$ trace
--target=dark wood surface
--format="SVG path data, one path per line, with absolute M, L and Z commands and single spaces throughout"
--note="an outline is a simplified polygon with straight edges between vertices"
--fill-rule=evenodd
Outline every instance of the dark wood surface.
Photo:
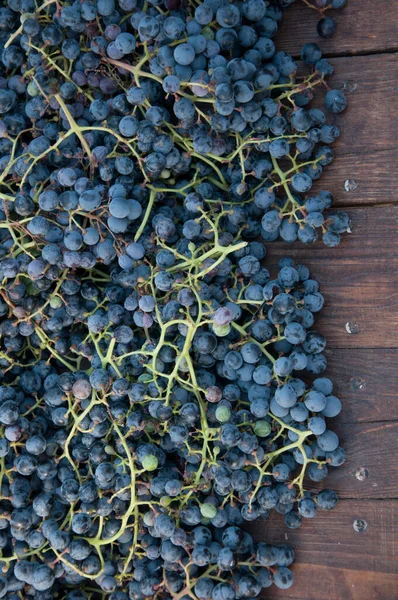
M 314 189 L 328 189 L 335 195 L 335 206 L 362 206 L 366 204 L 387 204 L 397 202 L 397 197 L 393 195 L 396 188 L 396 175 L 398 168 L 398 119 L 394 118 L 394 111 L 398 97 L 398 65 L 397 54 L 378 54 L 369 56 L 354 56 L 329 58 L 336 71 L 329 82 L 332 88 L 341 89 L 346 93 L 349 102 L 347 110 L 338 115 L 331 116 L 328 120 L 339 126 L 342 134 L 335 146 L 336 160 L 328 167 Z M 322 106 L 324 92 L 316 94 L 316 103 Z M 347 191 L 344 183 L 348 180 L 355 181 L 355 186 L 350 186 L 351 191 Z M 398 40 L 398 15 L 396 24 Z M 284 27 L 290 26 L 287 19 Z M 323 41 L 318 38 L 318 42 L 323 46 Z M 359 1 L 351 0 L 354 5 Z M 397 6 L 396 0 L 390 1 Z
M 279 515 L 272 518 L 264 524 L 267 538 L 271 543 L 290 543 L 295 547 L 297 559 L 294 567 L 295 581 L 293 587 L 286 591 L 269 588 L 263 597 L 270 600 L 397 600 L 397 578 L 396 555 L 398 551 L 397 500 L 342 500 L 333 511 L 320 513 L 298 530 L 290 531 L 284 527 L 283 518 Z M 356 520 L 366 521 L 367 530 L 358 534 L 353 527 Z M 257 541 L 263 539 L 263 533 L 257 525 L 252 525 L 252 534 Z M 281 540 L 281 531 L 285 531 L 286 535 Z
M 398 50 L 397 24 L 398 20 L 398 3 L 394 0 L 349 0 L 344 10 L 327 12 L 337 21 L 337 30 L 335 36 L 330 40 L 323 40 L 322 44 L 325 54 L 335 56 L 393 52 Z M 296 0 L 295 4 L 290 8 L 285 17 L 285 24 L 280 33 L 279 39 L 286 51 L 298 56 L 302 43 L 313 42 L 319 43 L 319 37 L 316 30 L 316 25 L 319 19 L 318 13 L 314 10 L 303 11 L 302 0 Z
M 329 348 L 393 348 L 397 343 L 398 309 L 398 256 L 396 251 L 398 227 L 398 205 L 381 206 L 352 207 L 348 209 L 352 222 L 352 233 L 344 236 L 340 245 L 332 249 L 325 247 L 321 241 L 307 247 L 297 242 L 290 246 L 285 243 L 277 243 L 269 244 L 267 249 L 271 264 L 277 263 L 279 258 L 288 254 L 309 267 L 311 272 L 320 284 L 320 290 L 326 297 L 325 307 L 316 322 L 317 328 L 327 337 Z M 347 328 L 354 333 L 348 333 Z
M 364 349 L 330 348 L 325 351 L 328 361 L 328 372 L 334 382 L 334 391 L 338 397 L 344 399 L 342 417 L 347 426 L 352 423 L 394 422 L 398 420 L 397 379 L 398 349 L 386 349 L 382 348 Z
M 335 206 L 347 210 L 352 218 L 352 231 L 337 248 L 329 249 L 318 243 L 311 247 L 276 243 L 268 245 L 268 257 L 275 266 L 281 256 L 289 255 L 309 266 L 327 300 L 325 309 L 317 321 L 317 329 L 327 337 L 328 374 L 334 382 L 336 394 L 343 400 L 343 412 L 335 420 L 335 428 L 347 452 L 347 461 L 343 467 L 332 470 L 324 485 L 339 492 L 340 501 L 334 511 L 318 513 L 315 519 L 306 521 L 299 530 L 292 531 L 285 528 L 281 515 L 251 526 L 255 539 L 278 543 L 290 542 L 296 550 L 297 560 L 294 567 L 295 585 L 289 590 L 267 589 L 263 597 L 272 600 L 398 600 L 398 594 L 398 282 L 398 188 L 396 184 L 398 169 L 398 0 L 349 0 L 345 9 L 335 14 L 339 26 L 333 40 L 321 40 L 316 33 L 317 14 L 298 1 L 288 10 L 279 40 L 279 47 L 298 56 L 303 43 L 313 41 L 319 43 L 337 70 L 329 85 L 348 90 L 349 107 L 343 114 L 334 117 L 343 134 L 335 145 L 336 161 L 327 168 L 316 189 L 329 189 L 334 194 Z M 353 526 L 358 519 L 366 522 L 366 531 L 358 533 Z M 356 190 L 345 191 L 346 180 L 356 181 Z

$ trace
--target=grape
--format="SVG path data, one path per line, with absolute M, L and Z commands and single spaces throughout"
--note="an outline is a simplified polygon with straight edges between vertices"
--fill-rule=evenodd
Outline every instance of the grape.
M 281 589 L 286 589 L 290 588 L 293 583 L 293 575 L 291 571 L 286 567 L 279 567 L 277 571 L 273 576 L 273 580 L 276 586 Z
M 124 33 L 120 33 L 115 39 L 115 47 L 121 52 L 125 55 L 125 54 L 129 54 L 135 50 L 136 44 L 136 38 L 131 34 L 126 32 Z
M 326 397 L 320 392 L 313 390 L 308 393 L 305 399 L 305 405 L 309 411 L 314 412 L 319 412 L 323 411 L 326 406 Z
M 337 448 L 339 444 L 339 440 L 337 435 L 333 431 L 327 430 L 319 436 L 317 442 L 320 448 L 328 452 L 332 452 Z
M 70 60 L 75 60 L 80 54 L 80 48 L 79 44 L 77 40 L 71 39 L 67 39 L 62 42 L 62 54 L 67 58 Z
M 336 29 L 336 24 L 334 20 L 330 17 L 324 17 L 318 22 L 317 27 L 317 31 L 319 35 L 323 38 L 327 38 L 328 39 L 333 37 L 335 33 Z
M 293 387 L 289 384 L 285 384 L 285 385 L 277 389 L 275 393 L 275 399 L 280 406 L 284 408 L 290 408 L 296 404 L 297 400 L 297 396 Z
M 17 98 L 16 94 L 12 90 L 8 90 L 0 89 L 0 114 L 2 114 L 6 113 L 13 107 L 15 103 Z
M 316 503 L 310 498 L 304 498 L 298 502 L 298 510 L 300 515 L 305 518 L 312 518 L 315 516 L 316 512 Z
M 308 43 L 303 46 L 301 53 L 301 58 L 303 62 L 309 65 L 315 65 L 322 57 L 322 53 L 320 48 L 317 44 L 313 43 Z
M 345 110 L 347 103 L 344 93 L 339 90 L 329 90 L 326 95 L 324 101 L 326 109 L 331 112 L 335 114 L 339 113 Z
M 312 417 L 308 422 L 308 426 L 311 431 L 316 435 L 321 435 L 326 429 L 326 424 L 324 420 L 320 417 Z
M 195 11 L 195 18 L 197 22 L 201 25 L 206 25 L 211 22 L 213 18 L 213 13 L 214 15 L 212 8 L 208 5 L 204 4 L 199 6 L 198 6 Z
M 324 489 L 318 494 L 317 501 L 319 507 L 324 510 L 329 510 L 335 507 L 337 503 L 338 499 L 336 493 L 330 490 Z
M 286 526 L 290 529 L 295 529 L 299 527 L 300 527 L 302 519 L 301 515 L 298 514 L 293 511 L 289 511 L 285 516 L 285 522 Z
M 331 465 L 332 466 L 337 467 L 341 465 L 345 462 L 346 458 L 346 454 L 344 450 L 344 449 L 339 446 L 334 450 L 332 451 L 325 451 L 325 457 L 327 461 L 327 463 Z
M 174 58 L 179 65 L 187 66 L 191 64 L 195 58 L 195 51 L 193 47 L 188 43 L 184 43 L 177 46 L 174 51 Z
M 341 409 L 341 404 L 340 400 L 336 397 L 331 395 L 327 396 L 326 397 L 326 405 L 322 412 L 323 415 L 327 417 L 334 417 L 338 415 L 340 413 Z

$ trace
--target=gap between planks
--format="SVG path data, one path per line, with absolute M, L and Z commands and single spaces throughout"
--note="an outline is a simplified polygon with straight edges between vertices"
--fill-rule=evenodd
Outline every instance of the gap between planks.
M 322 53 L 322 57 L 327 59 L 340 58 L 346 58 L 361 57 L 383 55 L 394 55 L 398 54 L 397 48 L 391 47 L 390 48 L 373 50 L 372 49 L 368 50 L 355 52 L 356 51 L 348 52 L 337 52 L 339 51 L 327 52 L 327 51 Z M 296 59 L 301 59 L 301 54 L 298 52 L 296 52 L 291 54 L 292 57 Z M 322 44 L 322 39 L 320 39 L 320 44 Z

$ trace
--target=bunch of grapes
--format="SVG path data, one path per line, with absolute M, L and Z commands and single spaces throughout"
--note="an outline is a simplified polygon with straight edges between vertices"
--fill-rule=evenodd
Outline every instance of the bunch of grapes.
M 309 71 L 299 77 L 294 59 L 274 46 L 286 2 L 204 0 L 203 4 L 176 1 L 102 0 L 67 3 L 49 0 L 36 8 L 32 0 L 10 0 L 0 10 L 0 204 L 0 438 L 0 598 L 50 600 L 149 600 L 229 600 L 258 597 L 270 584 L 286 590 L 292 583 L 293 549 L 254 541 L 243 524 L 281 512 L 289 529 L 337 504 L 337 494 L 317 485 L 346 459 L 330 421 L 342 410 L 331 381 L 324 376 L 326 339 L 314 329 L 315 318 L 325 301 L 307 267 L 282 258 L 275 278 L 267 271 L 264 241 L 315 242 L 320 234 L 326 245 L 335 246 L 351 224 L 345 212 L 329 212 L 333 198 L 327 190 L 310 196 L 312 185 L 335 156 L 330 145 L 340 136 L 322 109 L 309 107 L 314 87 L 325 88 L 325 111 L 338 114 L 347 106 L 343 93 L 324 84 L 333 69 L 316 44 L 305 44 L 301 56 Z

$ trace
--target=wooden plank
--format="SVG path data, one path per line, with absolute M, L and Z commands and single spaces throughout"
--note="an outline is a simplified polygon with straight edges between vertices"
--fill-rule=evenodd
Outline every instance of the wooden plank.
M 337 156 L 334 161 L 325 168 L 321 178 L 314 183 L 311 193 L 316 193 L 321 190 L 329 190 L 333 195 L 335 207 L 346 207 L 398 203 L 398 193 L 395 183 L 394 178 L 398 168 L 398 149 L 378 150 L 373 151 L 370 147 L 369 152 L 363 153 L 344 154 L 344 148 L 338 142 L 333 146 Z M 340 124 L 344 130 L 344 121 Z M 347 125 L 349 120 L 348 116 Z
M 387 117 L 394 114 L 397 99 L 398 61 L 395 55 L 382 55 L 336 58 L 331 61 L 335 68 L 335 73 L 328 83 L 331 87 L 344 90 L 348 99 L 348 107 L 343 113 L 336 115 L 328 114 L 328 122 L 336 124 L 340 128 L 341 136 L 333 146 L 335 153 L 335 159 L 332 164 L 325 167 L 321 178 L 314 182 L 311 195 L 325 188 L 333 193 L 336 206 L 349 206 L 392 203 L 398 201 L 395 179 L 395 174 L 398 169 L 398 120 Z M 311 105 L 323 108 L 325 89 L 317 87 L 315 91 L 315 97 Z M 356 183 L 347 190 L 345 182 L 349 180 Z M 303 74 L 310 71 L 301 65 L 299 70 Z
M 398 548 L 397 501 L 379 499 L 397 497 L 397 467 L 393 464 L 397 437 L 396 410 L 396 361 L 398 351 L 387 347 L 396 345 L 395 332 L 398 320 L 395 296 L 397 287 L 395 247 L 396 211 L 390 207 L 352 211 L 355 232 L 344 241 L 341 247 L 329 250 L 318 244 L 313 248 L 294 247 L 293 255 L 311 266 L 314 276 L 320 280 L 328 304 L 317 325 L 329 340 L 329 347 L 341 346 L 345 349 L 328 349 L 328 373 L 335 382 L 335 392 L 343 399 L 343 413 L 334 425 L 347 451 L 347 462 L 341 469 L 333 469 L 325 484 L 339 492 L 341 498 L 374 498 L 374 500 L 343 500 L 332 513 L 319 513 L 316 519 L 307 522 L 296 532 L 286 530 L 281 515 L 275 515 L 261 527 L 257 522 L 253 528 L 257 538 L 277 543 L 286 539 L 296 545 L 297 563 L 294 569 L 296 581 L 291 591 L 267 590 L 264 597 L 282 600 L 391 600 L 398 597 L 398 579 L 395 556 Z M 336 206 L 386 204 L 397 200 L 394 178 L 398 165 L 396 145 L 398 126 L 384 116 L 394 112 L 398 66 L 395 56 L 371 56 L 332 59 L 336 70 L 330 86 L 354 91 L 348 92 L 349 106 L 346 112 L 331 118 L 341 128 L 342 136 L 335 146 L 337 156 L 313 190 L 328 189 L 334 194 Z M 317 15 L 297 4 L 288 10 L 281 37 L 283 49 L 297 53 L 303 42 L 318 41 L 327 54 L 357 53 L 398 48 L 395 29 L 398 15 L 398 5 L 382 0 L 376 4 L 367 0 L 351 0 L 344 12 L 338 15 L 338 33 L 332 41 L 318 40 L 315 28 Z M 267 245 L 273 260 L 290 253 L 286 244 Z M 361 534 L 354 531 L 353 523 L 357 518 L 367 521 L 367 531 Z M 356 190 L 345 191 L 345 180 L 355 180 Z M 391 11 L 397 11 L 390 22 L 379 18 L 380 13 L 391 16 Z M 351 322 L 351 330 L 359 330 L 355 336 L 345 331 L 346 322 Z M 369 21 L 374 25 L 369 36 Z M 390 422 L 366 423 L 373 420 Z M 367 345 L 377 349 L 367 350 Z
M 295 578 L 295 584 L 288 590 L 277 590 L 274 586 L 264 591 L 263 597 L 272 600 L 393 600 L 398 597 L 398 573 L 396 561 L 396 555 L 398 551 L 398 529 L 396 516 L 398 509 L 398 501 L 358 501 L 346 500 L 340 502 L 334 510 L 329 512 L 319 512 L 314 519 L 305 521 L 298 530 L 286 530 L 282 516 L 276 515 L 268 520 L 250 525 L 250 530 L 256 541 L 293 544 L 296 554 L 296 561 L 292 568 Z M 366 521 L 367 527 L 365 532 L 357 534 L 352 524 L 358 519 Z
M 334 382 L 334 393 L 342 400 L 343 408 L 341 418 L 345 424 L 354 423 L 366 423 L 378 421 L 391 421 L 398 420 L 397 380 L 398 349 L 333 349 L 326 352 L 328 363 L 327 375 Z
M 359 161 L 364 157 L 369 161 L 374 152 L 397 148 L 398 121 L 388 116 L 394 114 L 397 98 L 398 58 L 393 54 L 336 58 L 331 61 L 336 71 L 328 82 L 332 88 L 341 89 L 347 94 L 348 106 L 344 112 L 337 115 L 329 115 L 329 121 L 339 125 L 342 134 L 336 145 L 336 153 L 340 156 L 348 154 L 360 156 Z M 323 102 L 324 92 L 319 91 L 320 98 L 317 103 Z
M 398 422 L 384 422 L 360 424 L 344 423 L 344 412 L 338 418 L 329 420 L 330 426 L 339 436 L 341 445 L 345 448 L 347 455 L 346 462 L 341 467 L 329 469 L 329 475 L 321 487 L 327 487 L 335 490 L 341 498 L 370 499 L 380 499 L 385 498 L 398 499 L 398 465 L 396 458 L 398 431 Z M 316 488 L 310 481 L 307 486 Z
M 260 597 L 269 600 L 376 600 L 393 600 L 397 599 L 398 579 L 396 574 L 377 571 L 367 571 L 357 570 L 352 567 L 351 557 L 347 555 L 346 560 L 347 567 L 338 569 L 328 566 L 310 565 L 303 563 L 297 564 L 294 568 L 295 581 L 292 588 L 286 591 L 271 589 L 271 594 L 267 589 Z
M 398 227 L 398 209 L 395 205 L 373 208 L 356 208 L 349 211 L 352 221 L 353 234 L 344 234 L 342 243 L 337 248 L 328 248 L 320 241 L 313 245 L 308 246 L 298 242 L 290 245 L 280 242 L 275 242 L 267 245 L 268 258 L 265 265 L 269 268 L 276 264 L 281 257 L 291 256 L 299 263 L 305 264 L 310 268 L 312 276 L 319 281 L 321 291 L 326 298 L 325 306 L 316 321 L 316 328 L 326 336 L 329 348 L 391 348 L 397 346 L 398 312 L 398 257 L 396 251 L 396 243 Z
M 336 58 L 331 61 L 335 67 L 335 73 L 329 83 L 331 87 L 345 90 L 348 100 L 348 108 L 340 115 L 328 115 L 328 122 L 334 123 L 340 128 L 341 136 L 334 146 L 336 158 L 333 163 L 325 168 L 322 177 L 314 183 L 311 194 L 323 189 L 328 189 L 333 193 L 336 206 L 349 206 L 398 202 L 395 180 L 395 174 L 398 169 L 398 120 L 391 119 L 386 116 L 394 114 L 397 96 L 398 62 L 395 55 L 382 55 Z M 314 106 L 323 107 L 325 90 L 318 88 L 313 102 Z M 355 181 L 355 185 L 346 190 L 347 180 Z
M 398 169 L 398 119 L 392 119 L 387 117 L 394 114 L 397 97 L 398 61 L 395 55 L 385 55 L 336 58 L 331 61 L 335 68 L 335 73 L 329 82 L 331 88 L 344 89 L 348 99 L 348 108 L 339 115 L 328 115 L 328 122 L 336 124 L 340 128 L 341 136 L 334 145 L 336 160 L 325 168 L 321 178 L 314 182 L 311 195 L 325 188 L 333 193 L 336 206 L 361 206 L 369 204 L 383 204 L 398 201 L 395 179 L 395 174 Z M 317 88 L 312 106 L 323 107 L 325 89 Z M 355 186 L 350 185 L 347 192 L 346 181 L 355 182 Z M 304 66 L 299 68 L 304 73 Z
M 303 44 L 309 42 L 319 43 L 326 53 L 334 55 L 367 53 L 398 49 L 398 40 L 396 26 L 398 19 L 398 3 L 391 0 L 349 0 L 344 10 L 327 12 L 337 23 L 337 30 L 335 35 L 330 41 L 319 37 L 316 30 L 319 14 L 315 11 L 304 6 L 302 0 L 296 0 L 295 4 L 285 11 L 284 23 L 276 39 L 278 48 L 298 55 Z

